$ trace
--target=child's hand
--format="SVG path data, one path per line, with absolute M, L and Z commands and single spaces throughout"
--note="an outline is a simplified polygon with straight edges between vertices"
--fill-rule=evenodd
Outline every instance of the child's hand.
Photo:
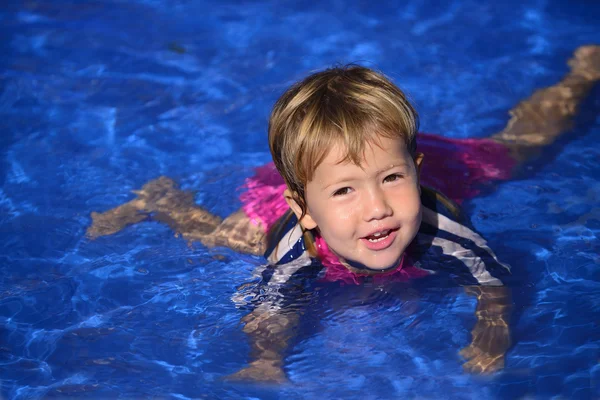
M 254 361 L 247 367 L 225 378 L 226 380 L 237 381 L 249 381 L 262 382 L 275 383 L 279 384 L 289 382 L 281 366 L 281 362 L 270 360 L 259 359 L 259 360 Z
M 148 219 L 148 214 L 143 211 L 143 205 L 139 200 L 135 199 L 120 206 L 102 213 L 91 212 L 92 224 L 86 231 L 86 236 L 90 239 L 95 239 L 99 237 L 116 233 L 125 227 Z
M 501 319 L 497 321 L 489 320 L 479 320 L 476 324 L 472 332 L 472 341 L 470 345 L 463 349 L 460 353 L 467 361 L 462 367 L 468 372 L 479 374 L 489 374 L 498 371 L 504 367 L 504 356 L 511 344 L 509 328 L 505 321 Z
M 92 224 L 87 230 L 86 236 L 91 239 L 116 233 L 126 227 L 149 219 L 150 213 L 164 213 L 183 208 L 190 208 L 193 204 L 193 194 L 179 190 L 174 181 L 166 177 L 160 177 L 146 183 L 141 190 L 137 190 L 133 191 L 138 197 L 126 203 L 102 213 L 91 212 Z M 177 222 L 173 220 L 173 225 Z

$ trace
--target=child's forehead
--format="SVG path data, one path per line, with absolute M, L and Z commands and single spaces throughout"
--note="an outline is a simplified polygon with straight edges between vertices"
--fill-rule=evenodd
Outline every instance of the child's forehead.
M 375 161 L 379 158 L 390 158 L 401 159 L 410 158 L 405 142 L 400 138 L 391 138 L 379 136 L 373 138 L 364 142 L 359 146 L 352 147 L 342 140 L 337 140 L 333 142 L 323 157 L 323 161 L 329 164 L 344 164 L 349 163 L 362 165 L 362 164 Z

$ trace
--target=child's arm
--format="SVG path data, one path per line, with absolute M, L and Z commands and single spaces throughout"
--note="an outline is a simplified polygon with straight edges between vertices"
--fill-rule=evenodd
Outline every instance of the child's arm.
M 569 62 L 570 72 L 556 85 L 536 91 L 531 97 L 521 102 L 510 111 L 511 119 L 504 130 L 491 138 L 507 146 L 517 161 L 521 163 L 538 154 L 542 148 L 553 143 L 559 136 L 572 128 L 573 121 L 580 105 L 600 79 L 600 46 L 584 46 L 577 49 Z M 470 270 L 473 276 L 481 286 L 466 286 L 467 293 L 477 296 L 478 301 L 476 312 L 477 321 L 472 333 L 472 340 L 470 345 L 461 351 L 461 355 L 467 359 L 465 369 L 478 373 L 490 373 L 503 368 L 505 353 L 511 345 L 509 323 L 512 302 L 509 289 L 503 286 L 485 286 L 501 284 L 501 281 L 487 270 L 488 263 L 484 262 L 473 252 L 459 245 L 438 239 L 446 254 L 458 255 Z M 487 249 L 485 242 L 467 234 L 467 241 L 471 241 L 479 247 Z M 442 229 L 453 230 L 453 226 L 442 223 Z M 465 236 L 467 230 L 463 230 L 457 237 Z
M 571 69 L 569 73 L 556 85 L 536 91 L 531 97 L 522 101 L 510 111 L 511 118 L 504 130 L 490 137 L 508 147 L 518 162 L 523 162 L 535 155 L 544 147 L 552 143 L 562 134 L 568 131 L 572 126 L 574 117 L 578 112 L 579 106 L 600 79 L 600 46 L 589 45 L 580 47 L 575 51 L 574 56 L 568 63 Z
M 434 251 L 436 259 L 430 266 L 440 266 L 440 273 L 444 270 L 465 286 L 466 293 L 477 296 L 478 301 L 475 313 L 477 321 L 473 330 L 471 344 L 460 352 L 467 361 L 464 366 L 467 371 L 478 373 L 490 373 L 504 367 L 504 356 L 510 345 L 510 333 L 509 322 L 511 310 L 510 288 L 503 286 L 502 278 L 510 272 L 509 267 L 501 263 L 482 237 L 468 227 L 424 206 L 423 211 L 423 222 L 417 243 L 417 248 L 421 246 L 420 252 Z
M 428 223 L 440 228 L 442 235 L 436 232 L 430 243 L 442 249 L 442 254 L 459 259 L 467 268 L 474 282 L 481 286 L 466 286 L 466 292 L 477 297 L 478 301 L 475 314 L 477 321 L 473 330 L 471 344 L 460 352 L 467 361 L 464 366 L 466 370 L 478 373 L 490 373 L 502 368 L 504 364 L 504 356 L 511 344 L 509 323 L 512 302 L 509 288 L 503 286 L 498 273 L 502 265 L 487 246 L 483 238 L 453 221 L 449 222 L 442 217 L 441 221 L 430 216 Z M 535 156 L 546 146 L 550 145 L 562 134 L 570 130 L 579 107 L 600 79 L 600 46 L 584 46 L 577 49 L 569 62 L 570 72 L 556 85 L 536 91 L 531 97 L 521 102 L 510 111 L 511 119 L 504 130 L 491 138 L 507 146 L 518 163 L 522 163 Z
M 321 263 L 316 263 L 305 256 L 283 265 L 271 265 L 266 267 L 262 274 L 262 278 L 258 285 L 248 293 L 244 290 L 234 297 L 234 302 L 241 306 L 250 303 L 257 303 L 256 308 L 242 319 L 245 324 L 243 331 L 248 335 L 251 347 L 250 361 L 248 366 L 225 378 L 231 380 L 248 380 L 280 383 L 287 380 L 283 367 L 284 358 L 291 341 L 296 335 L 300 318 L 305 308 L 311 301 L 315 293 L 312 289 L 312 284 L 322 267 Z
M 190 241 L 199 241 L 208 247 L 225 246 L 240 252 L 258 255 L 263 255 L 265 247 L 263 229 L 259 226 L 250 222 L 243 211 L 239 210 L 223 220 L 194 203 L 193 193 L 180 190 L 172 179 L 165 177 L 161 177 L 145 184 L 142 189 L 134 192 L 137 196 L 134 200 L 102 213 L 91 212 L 93 224 L 87 229 L 87 236 L 92 239 L 102 236 L 113 234 L 132 224 L 147 220 L 153 220 L 166 223 L 179 235 Z
M 467 361 L 463 367 L 468 371 L 483 374 L 494 372 L 504 367 L 504 357 L 511 344 L 510 338 L 509 321 L 511 313 L 512 302 L 509 288 L 502 286 L 498 287 L 486 286 L 471 286 L 464 288 L 468 294 L 476 296 L 478 301 L 475 313 L 477 321 L 472 331 L 472 340 L 470 345 L 463 349 L 460 353 Z
M 259 307 L 241 319 L 245 324 L 243 331 L 249 336 L 251 348 L 250 361 L 248 366 L 225 378 L 229 380 L 241 380 L 280 383 L 287 381 L 286 375 L 283 369 L 284 357 L 289 345 L 290 340 L 295 337 L 298 324 L 300 318 L 297 310 L 270 310 L 264 307 Z

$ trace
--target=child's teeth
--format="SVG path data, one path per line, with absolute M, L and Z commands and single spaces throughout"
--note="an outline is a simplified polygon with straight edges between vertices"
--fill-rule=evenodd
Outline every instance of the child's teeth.
M 389 232 L 390 231 L 386 231 L 382 232 L 379 232 L 375 233 L 369 237 L 367 239 L 371 242 L 376 242 L 380 241 L 384 239 L 388 236 Z

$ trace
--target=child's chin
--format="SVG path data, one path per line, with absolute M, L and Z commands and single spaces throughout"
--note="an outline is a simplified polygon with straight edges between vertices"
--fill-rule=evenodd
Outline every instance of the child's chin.
M 393 262 L 395 263 L 391 263 L 383 265 L 377 265 L 372 267 L 368 267 L 371 268 L 373 270 L 382 271 L 386 271 L 391 270 L 395 268 L 399 265 L 399 262 Z

